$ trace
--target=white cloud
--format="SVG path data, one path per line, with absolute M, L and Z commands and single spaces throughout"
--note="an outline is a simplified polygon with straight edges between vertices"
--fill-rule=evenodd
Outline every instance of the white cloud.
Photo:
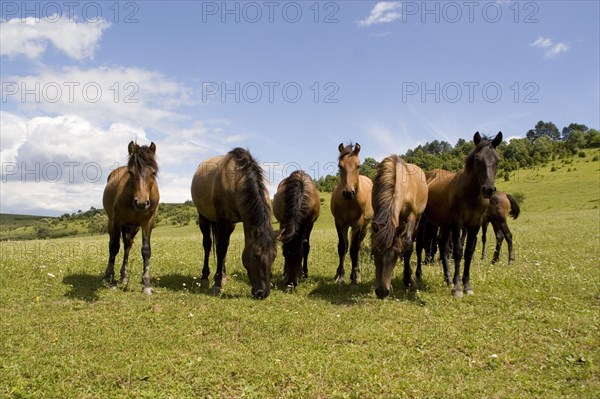
M 33 17 L 11 19 L 2 23 L 2 35 L 0 35 L 0 55 L 7 56 L 12 59 L 20 55 L 33 59 L 39 58 L 45 51 L 49 42 L 69 57 L 80 61 L 92 58 L 104 30 L 109 27 L 110 23 L 102 19 L 95 22 L 78 22 L 65 18 L 59 18 L 56 14 L 45 19 L 37 19 Z
M 545 50 L 544 57 L 548 58 L 552 58 L 557 56 L 560 54 L 565 52 L 569 50 L 569 45 L 564 42 L 554 43 L 550 38 L 540 37 L 533 42 L 529 46 L 541 48 Z
M 113 122 L 120 122 L 147 128 L 166 129 L 170 122 L 182 120 L 186 117 L 178 113 L 174 109 L 190 102 L 189 90 L 183 86 L 160 73 L 139 68 L 113 67 L 103 66 L 89 69 L 74 67 L 66 67 L 56 70 L 49 68 L 42 70 L 38 75 L 20 76 L 9 76 L 3 80 L 3 102 L 12 102 L 17 104 L 20 110 L 29 113 L 41 113 L 79 115 L 95 123 L 105 123 L 108 118 Z
M 26 117 L 6 112 L 0 112 L 0 124 L 2 131 L 0 138 L 1 181 L 0 200 L 0 212 L 10 213 L 55 215 L 89 209 L 90 206 L 100 207 L 103 189 L 109 173 L 117 167 L 127 164 L 127 144 L 132 140 L 142 144 L 149 144 L 151 140 L 143 128 L 124 123 L 111 123 L 106 129 L 81 116 L 71 115 Z M 162 202 L 182 202 L 190 198 L 189 187 L 194 170 L 201 160 L 218 153 L 224 153 L 230 149 L 231 143 L 243 139 L 243 135 L 227 134 L 224 127 L 229 122 L 216 120 L 212 121 L 197 121 L 186 127 L 173 130 L 159 138 L 151 138 L 157 146 L 158 164 L 162 168 L 158 176 Z
M 378 2 L 370 12 L 369 16 L 364 19 L 357 21 L 357 24 L 362 27 L 368 27 L 375 24 L 385 23 L 389 23 L 395 21 L 401 17 L 401 13 L 396 11 L 402 7 L 401 2 L 395 1 L 384 1 L 382 2 Z

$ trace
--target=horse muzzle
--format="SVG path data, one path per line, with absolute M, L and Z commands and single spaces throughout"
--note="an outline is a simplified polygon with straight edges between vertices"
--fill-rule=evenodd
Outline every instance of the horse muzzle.
M 141 212 L 147 211 L 150 207 L 151 203 L 149 200 L 144 201 L 146 202 L 141 202 L 137 200 L 137 197 L 133 202 L 133 206 L 136 211 Z
M 496 191 L 496 187 L 492 186 L 483 186 L 481 191 L 484 198 L 491 198 L 494 194 Z
M 355 198 L 356 197 L 356 193 L 353 189 L 352 191 L 343 191 L 343 195 L 344 199 L 349 200 L 351 200 Z

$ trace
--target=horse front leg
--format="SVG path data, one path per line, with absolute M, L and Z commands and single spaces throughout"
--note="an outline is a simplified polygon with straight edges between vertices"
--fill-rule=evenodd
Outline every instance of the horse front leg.
M 410 261 L 413 250 L 413 236 L 414 232 L 417 222 L 416 216 L 411 213 L 408 217 L 406 223 L 404 232 L 400 238 L 402 241 L 403 254 L 404 262 L 404 269 L 403 282 L 406 287 L 413 290 L 417 288 L 415 281 L 412 277 L 412 270 L 410 265 Z
M 143 260 L 143 270 L 142 281 L 143 287 L 142 292 L 147 295 L 151 295 L 153 291 L 151 284 L 150 265 L 151 250 L 150 239 L 154 221 L 153 217 L 146 224 L 142 229 L 142 247 L 141 252 Z
M 463 278 L 462 278 L 464 293 L 468 295 L 473 295 L 474 292 L 471 286 L 470 279 L 470 267 L 473 255 L 475 251 L 477 239 L 477 235 L 479 231 L 479 227 L 474 228 L 470 228 L 468 231 L 467 240 L 464 253 L 464 265 Z
M 344 275 L 345 277 L 344 262 L 345 256 L 348 250 L 348 232 L 349 226 L 342 226 L 336 222 L 336 228 L 338 236 L 338 248 L 339 264 L 336 273 L 335 278 L 335 282 L 339 284 L 344 284 L 345 282 Z
M 367 223 L 363 223 L 360 227 L 352 228 L 352 237 L 350 249 L 350 256 L 352 264 L 351 279 L 351 284 L 356 285 L 361 282 L 360 272 L 359 255 L 360 248 L 361 244 L 365 237 L 367 232 Z
M 230 241 L 230 237 L 236 225 L 226 222 L 217 222 L 216 230 L 216 241 L 217 263 L 217 267 L 214 278 L 213 294 L 221 294 L 223 281 L 226 277 L 225 259 Z
M 484 260 L 485 258 L 485 249 L 487 238 L 487 231 L 488 223 L 490 222 L 483 222 L 482 225 L 482 249 L 481 260 Z
M 133 240 L 139 229 L 139 227 L 122 227 L 121 231 L 124 248 L 123 259 L 122 266 L 120 271 L 121 283 L 124 289 L 128 284 L 129 277 L 128 270 L 128 263 L 129 253 L 133 243 Z
M 198 215 L 199 219 L 199 227 L 201 231 L 203 238 L 203 246 L 204 256 L 202 272 L 200 282 L 200 287 L 208 287 L 209 283 L 210 267 L 209 268 L 210 253 L 212 246 L 211 227 L 211 223 L 209 220 L 199 213 Z
M 453 280 L 453 285 L 452 294 L 459 297 L 463 295 L 460 285 L 460 265 L 462 257 L 463 251 L 463 247 L 461 237 L 460 238 L 461 230 L 457 227 L 452 227 L 453 257 L 455 268 Z
M 114 266 L 116 255 L 118 254 L 120 247 L 120 228 L 112 223 L 109 223 L 109 257 L 108 262 L 103 278 L 104 282 L 111 288 L 116 288 L 117 283 L 114 277 Z
M 448 264 L 448 241 L 450 237 L 450 230 L 446 228 L 441 230 L 440 237 L 438 243 L 441 261 L 442 261 L 442 266 L 443 270 L 444 280 L 448 286 L 452 286 L 452 278 L 451 280 Z

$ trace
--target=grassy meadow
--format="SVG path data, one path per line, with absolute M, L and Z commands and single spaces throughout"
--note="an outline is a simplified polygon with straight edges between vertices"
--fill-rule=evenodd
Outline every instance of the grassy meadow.
M 525 195 L 520 218 L 508 221 L 515 240 L 516 261 L 508 265 L 505 243 L 498 264 L 490 265 L 495 238 L 488 233 L 487 259 L 480 260 L 481 247 L 479 243 L 472 270 L 473 297 L 454 298 L 444 284 L 440 264 L 424 266 L 425 289 L 413 293 L 402 289 L 400 267 L 396 268 L 393 293 L 389 299 L 378 300 L 373 292 L 374 266 L 366 250 L 362 255 L 362 283 L 355 290 L 332 283 L 337 265 L 337 238 L 327 196 L 313 233 L 308 277 L 294 292 L 287 292 L 282 278 L 283 260 L 280 250 L 274 265 L 273 291 L 265 301 L 252 300 L 247 277 L 241 264 L 242 228 L 235 229 L 227 259 L 228 279 L 219 298 L 198 285 L 202 256 L 201 235 L 196 226 L 160 226 L 153 232 L 151 269 L 156 293 L 149 298 L 141 293 L 141 238 L 136 239 L 130 260 L 130 283 L 128 289 L 108 290 L 100 282 L 108 254 L 108 236 L 82 236 L 49 240 L 0 242 L 0 397 L 13 398 L 443 398 L 594 398 L 600 393 L 600 162 L 596 161 L 600 151 L 587 151 L 587 157 L 553 161 L 542 167 L 513 172 L 509 181 L 497 180 L 499 190 Z

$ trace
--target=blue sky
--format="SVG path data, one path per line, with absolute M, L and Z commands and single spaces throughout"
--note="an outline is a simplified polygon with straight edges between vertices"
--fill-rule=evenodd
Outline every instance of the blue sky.
M 339 142 L 360 142 L 362 157 L 381 158 L 436 139 L 455 143 L 459 138 L 470 139 L 476 130 L 491 136 L 501 130 L 507 138 L 522 136 L 539 120 L 552 121 L 560 128 L 574 122 L 600 127 L 599 1 L 398 2 L 394 1 L 296 2 L 263 1 L 251 2 L 133 1 L 117 2 L 3 2 L 0 28 L 2 99 L 0 106 L 2 181 L 0 212 L 54 215 L 101 206 L 102 189 L 110 169 L 125 162 L 130 139 L 143 144 L 155 141 L 159 157 L 161 197 L 163 202 L 181 202 L 190 198 L 189 188 L 194 170 L 201 160 L 239 146 L 248 147 L 268 172 L 272 191 L 280 180 L 299 167 L 317 177 L 334 172 Z

